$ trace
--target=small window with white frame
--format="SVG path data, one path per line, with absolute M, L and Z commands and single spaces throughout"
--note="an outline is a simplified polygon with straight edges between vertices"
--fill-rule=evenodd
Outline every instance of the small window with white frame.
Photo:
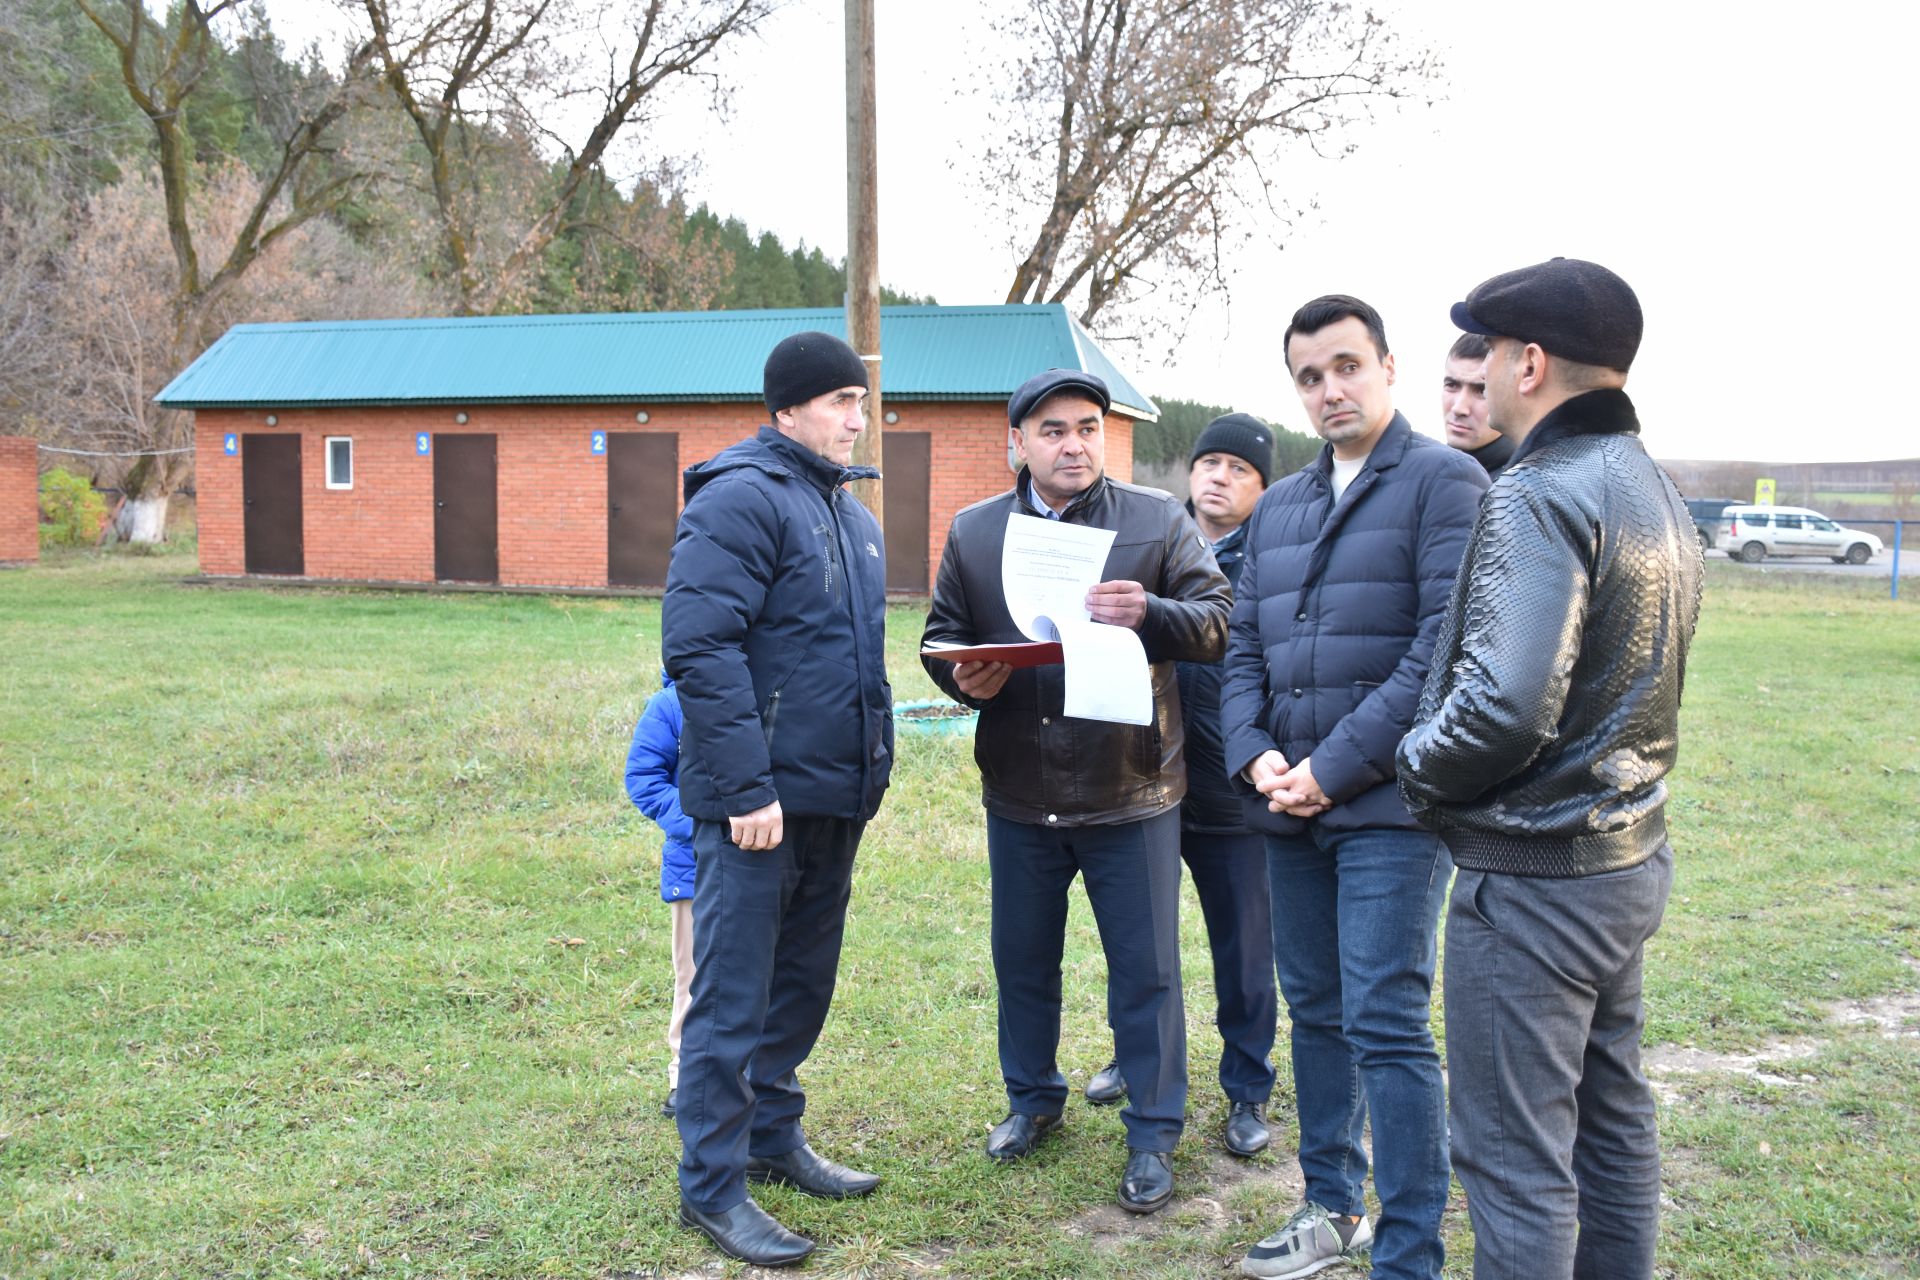
M 353 442 L 351 437 L 325 437 L 325 463 L 326 467 L 325 488 L 332 490 L 350 490 L 353 486 Z

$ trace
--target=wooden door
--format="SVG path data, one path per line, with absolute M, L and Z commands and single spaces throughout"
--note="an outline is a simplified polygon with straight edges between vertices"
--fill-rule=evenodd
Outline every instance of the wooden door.
M 929 558 L 930 433 L 886 431 L 883 447 L 885 533 L 888 589 L 923 594 L 929 590 Z
M 491 434 L 436 434 L 433 439 L 435 574 L 437 580 L 491 582 L 498 580 L 496 438 Z
M 607 529 L 609 583 L 621 586 L 664 586 L 670 553 L 675 533 L 678 483 L 678 437 L 674 432 L 609 432 L 607 439 L 608 504 Z
M 244 572 L 254 574 L 304 575 L 303 525 L 303 495 L 300 464 L 300 436 L 294 435 L 247 433 L 242 438 Z

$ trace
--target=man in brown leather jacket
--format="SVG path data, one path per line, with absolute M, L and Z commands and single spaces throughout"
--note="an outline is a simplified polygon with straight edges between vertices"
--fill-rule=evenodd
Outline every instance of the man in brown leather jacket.
M 1447 922 L 1445 990 L 1453 1167 L 1466 1191 L 1475 1234 L 1475 1280 L 1650 1280 L 1661 1192 L 1654 1104 L 1640 1064 L 1643 946 L 1659 925 L 1674 873 L 1663 815 L 1686 656 L 1698 613 L 1702 554 L 1681 496 L 1641 445 L 1635 409 L 1622 388 L 1642 332 L 1640 305 L 1623 279 L 1594 263 L 1557 259 L 1489 279 L 1452 310 L 1455 325 L 1490 339 L 1486 376 L 1490 423 L 1518 447 L 1483 501 L 1411 730 L 1398 749 L 1398 778 L 1410 811 L 1444 839 L 1458 867 Z
M 1056 1061 L 1068 886 L 1083 874 L 1110 970 L 1108 1020 L 1131 1101 L 1122 1113 L 1130 1154 L 1118 1191 L 1121 1207 L 1140 1214 L 1162 1208 L 1172 1197 L 1171 1155 L 1180 1134 L 1186 1097 L 1186 1048 L 1178 948 L 1179 806 L 1187 790 L 1176 661 L 1217 662 L 1224 650 L 1231 591 L 1207 543 L 1175 497 L 1106 478 L 1103 464 L 1108 390 L 1094 374 L 1056 368 L 1027 381 L 1009 401 L 1009 422 L 1022 467 L 1011 490 L 961 511 L 952 522 L 922 642 L 994 643 L 1024 640 L 1007 609 L 1000 572 L 1008 518 L 1049 519 L 1117 531 L 1100 582 L 1086 598 L 1092 620 L 1136 630 L 1151 668 L 1153 720 L 1143 727 L 1064 716 L 1064 668 L 923 659 L 929 673 L 950 695 L 982 711 L 976 736 L 992 879 L 992 943 L 999 1002 L 999 1055 L 1011 1112 L 989 1137 L 986 1152 L 998 1161 L 1025 1157 L 1060 1121 L 1068 1087 Z

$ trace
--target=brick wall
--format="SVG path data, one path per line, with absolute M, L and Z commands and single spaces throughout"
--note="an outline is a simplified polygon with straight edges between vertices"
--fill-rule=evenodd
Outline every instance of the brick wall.
M 605 456 L 590 452 L 593 430 L 676 433 L 682 470 L 754 432 L 766 419 L 761 405 L 742 403 L 647 406 L 648 423 L 636 423 L 634 406 L 478 406 L 458 425 L 452 407 L 276 410 L 277 426 L 266 426 L 267 410 L 203 410 L 197 415 L 196 448 L 201 571 L 220 577 L 245 572 L 241 458 L 223 451 L 227 433 L 297 434 L 302 437 L 305 573 L 314 578 L 419 582 L 433 581 L 433 460 L 414 449 L 417 432 L 492 434 L 497 437 L 499 574 L 503 585 L 604 586 L 607 581 L 607 485 Z M 895 430 L 931 433 L 929 537 L 930 564 L 937 566 L 952 517 L 960 508 L 1008 487 L 1006 408 L 999 402 L 894 402 L 887 407 L 899 415 Z M 354 439 L 354 486 L 347 491 L 325 488 L 324 439 L 344 435 Z M 1132 420 L 1109 415 L 1106 461 L 1109 475 L 1131 479 Z
M 0 437 L 0 562 L 37 562 L 39 552 L 38 451 L 35 440 L 19 437 Z

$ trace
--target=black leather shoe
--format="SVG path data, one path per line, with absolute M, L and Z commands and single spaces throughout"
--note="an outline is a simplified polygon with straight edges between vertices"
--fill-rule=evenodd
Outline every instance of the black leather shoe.
M 677 1088 L 671 1088 L 660 1106 L 660 1114 L 665 1117 L 674 1117 L 676 1113 Z
M 763 1268 L 795 1265 L 814 1251 L 813 1241 L 788 1230 L 749 1198 L 723 1213 L 711 1214 L 700 1211 L 682 1199 L 680 1210 L 680 1223 L 704 1233 L 726 1255 Z
M 1235 1101 L 1231 1104 L 1224 1131 L 1225 1146 L 1230 1153 L 1242 1157 L 1252 1157 L 1269 1146 L 1271 1136 L 1265 1113 L 1265 1103 L 1249 1101 Z
M 1030 1154 L 1045 1136 L 1059 1127 L 1061 1122 L 1061 1114 L 1041 1115 L 1012 1113 L 992 1130 L 985 1145 L 988 1157 L 1001 1161 L 1012 1161 Z
M 1123 1209 L 1136 1214 L 1152 1213 L 1162 1208 L 1171 1200 L 1173 1193 L 1173 1178 L 1170 1154 L 1130 1149 L 1130 1156 L 1119 1186 L 1118 1203 Z
M 1096 1105 L 1108 1105 L 1119 1102 L 1127 1096 L 1128 1087 L 1115 1062 L 1111 1061 L 1090 1079 L 1084 1091 L 1087 1102 Z
M 863 1196 L 873 1191 L 880 1181 L 879 1175 L 854 1170 L 819 1156 L 805 1143 L 797 1149 L 777 1156 L 748 1159 L 745 1175 L 748 1182 L 786 1184 L 812 1196 L 834 1200 Z

